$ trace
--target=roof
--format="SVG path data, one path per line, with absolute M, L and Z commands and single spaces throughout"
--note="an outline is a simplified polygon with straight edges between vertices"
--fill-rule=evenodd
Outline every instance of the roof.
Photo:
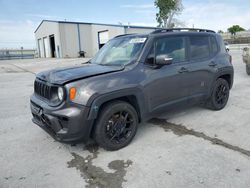
M 83 22 L 77 22 L 67 21 L 63 21 L 47 20 L 42 20 L 41 22 L 36 29 L 34 33 L 37 33 L 35 32 L 39 29 L 43 22 L 51 22 L 58 23 L 73 24 L 81 24 L 96 25 L 108 26 L 117 27 L 130 28 L 134 28 L 149 29 L 161 29 L 158 27 L 154 27 L 144 26 L 140 26 L 126 25 L 110 24 L 97 23 Z

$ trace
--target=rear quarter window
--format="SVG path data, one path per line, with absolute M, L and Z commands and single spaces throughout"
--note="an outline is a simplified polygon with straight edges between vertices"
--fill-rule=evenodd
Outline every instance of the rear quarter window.
M 190 56 L 191 60 L 194 60 L 205 59 L 209 58 L 210 54 L 209 41 L 209 36 L 191 36 L 190 39 Z
M 213 55 L 213 56 L 217 54 L 219 50 L 217 42 L 215 37 L 213 36 L 210 37 L 211 45 L 211 55 Z

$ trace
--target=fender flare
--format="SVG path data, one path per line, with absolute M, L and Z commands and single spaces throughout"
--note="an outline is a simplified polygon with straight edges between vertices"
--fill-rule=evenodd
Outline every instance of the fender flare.
M 231 90 L 233 84 L 234 78 L 234 72 L 233 67 L 228 67 L 223 69 L 222 69 L 218 71 L 216 75 L 216 80 L 215 78 L 214 82 L 220 77 L 224 75 L 230 75 L 230 80 L 231 82 L 229 86 Z
M 234 77 L 234 73 L 233 68 L 226 68 L 219 70 L 216 74 L 216 75 L 213 80 L 211 89 L 210 89 L 208 97 L 210 97 L 212 94 L 213 90 L 213 86 L 219 77 L 223 76 L 224 75 L 230 75 L 231 83 L 229 87 L 230 87 L 230 89 L 232 88 Z
M 97 118 L 100 108 L 103 104 L 109 101 L 117 99 L 122 97 L 133 96 L 136 98 L 137 103 L 139 110 L 139 112 L 138 112 L 141 118 L 143 118 L 145 113 L 145 99 L 142 91 L 138 88 L 131 88 L 127 89 L 124 89 L 116 91 L 113 91 L 99 96 L 94 99 L 91 104 L 88 116 L 88 120 L 92 120 Z

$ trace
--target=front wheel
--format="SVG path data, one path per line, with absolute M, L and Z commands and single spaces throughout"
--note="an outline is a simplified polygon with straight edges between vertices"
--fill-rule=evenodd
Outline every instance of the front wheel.
M 250 68 L 247 64 L 246 66 L 246 72 L 249 76 L 250 74 Z
M 138 123 L 138 116 L 136 111 L 133 106 L 126 102 L 120 101 L 115 101 L 108 104 L 104 106 L 99 115 L 95 126 L 94 137 L 95 141 L 102 147 L 107 150 L 117 150 L 122 148 L 126 146 L 131 142 L 135 135 L 137 131 Z
M 213 110 L 219 110 L 223 109 L 226 105 L 228 101 L 229 95 L 229 90 L 230 90 L 228 82 L 224 79 L 220 78 L 215 82 L 213 89 L 212 94 L 209 100 L 207 105 L 208 107 L 209 108 Z

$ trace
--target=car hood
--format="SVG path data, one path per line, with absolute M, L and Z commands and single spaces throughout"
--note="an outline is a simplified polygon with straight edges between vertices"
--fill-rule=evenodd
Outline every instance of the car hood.
M 75 80 L 87 78 L 104 74 L 112 73 L 113 72 L 122 71 L 124 68 L 124 66 L 106 66 L 95 64 L 85 64 L 83 65 L 74 67 L 64 68 L 55 69 L 39 73 L 36 75 L 38 79 L 48 82 L 52 84 L 57 84 L 61 85 Z

